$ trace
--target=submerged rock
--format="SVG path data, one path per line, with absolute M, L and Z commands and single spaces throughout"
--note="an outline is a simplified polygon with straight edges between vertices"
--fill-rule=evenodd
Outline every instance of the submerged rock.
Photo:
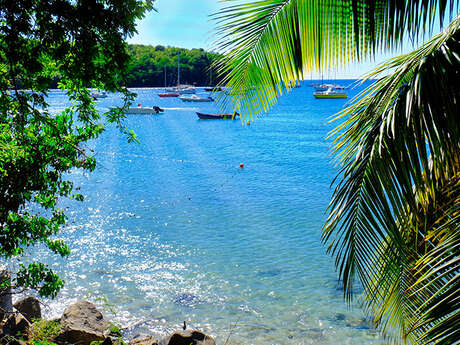
M 200 301 L 200 299 L 196 296 L 192 294 L 184 293 L 183 294 L 177 295 L 174 301 L 177 304 L 189 307 L 191 307 L 199 303 Z
M 346 326 L 352 328 L 364 330 L 371 330 L 375 328 L 374 323 L 372 318 L 355 318 L 357 319 L 352 319 L 346 320 Z
M 93 341 L 100 341 L 105 339 L 104 333 L 108 330 L 109 326 L 108 322 L 104 318 L 101 312 L 97 309 L 95 305 L 87 301 L 79 301 L 66 308 L 61 318 L 61 325 L 63 329 L 63 333 L 59 338 L 73 344 L 88 345 Z
M 160 345 L 216 345 L 216 344 L 213 338 L 207 335 L 200 331 L 196 330 L 183 330 L 181 331 L 177 331 L 165 338 L 160 342 Z
M 33 319 L 37 319 L 41 318 L 41 309 L 39 300 L 34 297 L 30 296 L 19 300 L 15 303 L 14 302 L 14 307 L 31 323 Z
M 129 341 L 128 345 L 158 345 L 158 341 L 151 335 L 139 335 Z

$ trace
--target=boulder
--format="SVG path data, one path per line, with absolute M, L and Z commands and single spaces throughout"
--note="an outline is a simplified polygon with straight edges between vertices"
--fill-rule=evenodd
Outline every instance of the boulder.
M 65 309 L 60 321 L 63 331 L 62 335 L 60 337 L 61 339 L 65 339 L 65 342 L 82 345 L 89 345 L 93 341 L 101 341 L 105 339 L 104 332 L 106 332 L 109 327 L 108 323 L 104 318 L 101 312 L 97 309 L 95 305 L 87 301 L 78 301 Z
M 128 345 L 158 345 L 158 341 L 151 335 L 140 335 L 133 338 L 133 339 L 129 341 Z
M 24 341 L 16 338 L 12 336 L 5 336 L 1 338 L 0 339 L 0 344 L 3 345 L 26 345 L 28 344 Z
M 9 335 L 16 336 L 19 334 L 25 334 L 30 326 L 31 325 L 29 322 L 21 313 L 17 312 L 10 313 L 3 325 L 3 332 L 5 335 Z
M 172 334 L 161 341 L 161 345 L 216 345 L 216 344 L 213 338 L 207 335 L 200 331 L 196 330 L 185 330 L 181 331 L 177 331 Z
M 19 300 L 15 303 L 14 302 L 14 307 L 31 323 L 33 319 L 37 319 L 41 318 L 41 311 L 40 304 L 39 300 L 34 297 L 30 296 Z

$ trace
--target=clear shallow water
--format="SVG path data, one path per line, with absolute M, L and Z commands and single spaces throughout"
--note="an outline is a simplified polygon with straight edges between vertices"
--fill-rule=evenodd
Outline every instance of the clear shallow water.
M 56 259 L 41 249 L 34 249 L 34 254 L 52 265 L 67 282 L 58 299 L 48 302 L 50 316 L 58 316 L 69 302 L 81 298 L 87 298 L 99 304 L 108 317 L 127 327 L 127 336 L 142 332 L 154 332 L 159 336 L 181 327 L 183 321 L 214 336 L 219 344 L 272 344 L 382 344 L 381 340 L 357 307 L 347 308 L 337 281 L 332 259 L 326 255 L 319 238 L 331 192 L 329 186 L 335 173 L 330 154 L 330 143 L 325 138 L 333 126 L 326 121 L 345 104 L 346 100 L 315 100 L 312 95 L 313 89 L 305 85 L 283 97 L 270 113 L 249 126 L 243 126 L 239 120 L 198 120 L 195 111 L 217 111 L 211 103 L 183 103 L 178 99 L 160 99 L 156 94 L 162 90 L 138 89 L 136 102 L 147 106 L 158 105 L 166 108 L 164 115 L 147 116 L 129 115 L 126 124 L 137 133 L 140 144 L 131 144 L 114 128 L 109 128 L 101 138 L 90 144 L 96 153 L 99 168 L 90 175 L 76 171 L 71 176 L 86 198 L 84 203 L 69 202 L 68 224 L 61 234 L 73 251 L 67 260 Z M 49 104 L 56 110 L 64 108 L 67 102 L 63 92 L 52 91 Z M 98 102 L 101 111 L 121 102 L 116 94 Z

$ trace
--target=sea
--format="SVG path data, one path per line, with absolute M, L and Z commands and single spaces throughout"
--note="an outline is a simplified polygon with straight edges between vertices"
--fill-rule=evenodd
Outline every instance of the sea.
M 177 98 L 159 98 L 162 89 L 143 88 L 131 90 L 137 93 L 135 105 L 164 107 L 164 113 L 157 115 L 128 115 L 124 124 L 138 135 L 139 143 L 132 143 L 114 126 L 109 126 L 100 138 L 87 144 L 97 160 L 97 169 L 91 173 L 75 169 L 67 176 L 85 197 L 84 202 L 62 201 L 68 217 L 67 223 L 59 235 L 71 248 L 71 255 L 63 260 L 42 247 L 32 248 L 26 260 L 39 259 L 50 265 L 65 281 L 65 286 L 54 300 L 45 300 L 44 315 L 51 318 L 60 316 L 67 305 L 79 299 L 86 299 L 95 303 L 109 320 L 121 326 L 127 340 L 138 334 L 152 334 L 159 338 L 182 327 L 185 320 L 188 328 L 199 329 L 215 338 L 217 344 L 255 344 L 380 345 L 385 343 L 360 305 L 358 284 L 356 302 L 348 305 L 333 262 L 320 238 L 332 193 L 331 184 L 339 169 L 332 153 L 332 140 L 327 136 L 338 123 L 330 121 L 365 85 L 356 86 L 353 80 L 334 80 L 338 84 L 355 86 L 348 89 L 349 99 L 314 99 L 310 80 L 281 97 L 269 112 L 249 123 L 238 120 L 199 120 L 195 112 L 216 113 L 220 111 L 215 103 L 185 103 Z M 60 112 L 70 104 L 63 90 L 51 90 L 48 99 L 52 112 Z M 101 112 L 122 104 L 120 94 L 110 94 L 96 103 Z

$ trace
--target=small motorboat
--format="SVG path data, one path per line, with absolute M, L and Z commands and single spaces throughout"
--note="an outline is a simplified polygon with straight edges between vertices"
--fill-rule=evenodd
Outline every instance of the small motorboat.
M 158 114 L 163 112 L 165 110 L 157 106 L 149 107 L 143 107 L 143 106 L 139 104 L 137 107 L 132 107 L 128 108 L 127 112 L 125 113 L 130 114 Z
M 196 112 L 196 113 L 200 119 L 232 119 L 237 118 L 235 117 L 240 115 L 238 113 L 230 114 L 209 114 L 198 112 Z
M 195 95 L 191 95 L 193 96 L 180 96 L 179 99 L 180 99 L 184 102 L 212 102 L 215 100 L 211 97 L 202 97 Z
M 178 97 L 181 95 L 177 93 L 161 93 L 157 95 L 160 97 Z

